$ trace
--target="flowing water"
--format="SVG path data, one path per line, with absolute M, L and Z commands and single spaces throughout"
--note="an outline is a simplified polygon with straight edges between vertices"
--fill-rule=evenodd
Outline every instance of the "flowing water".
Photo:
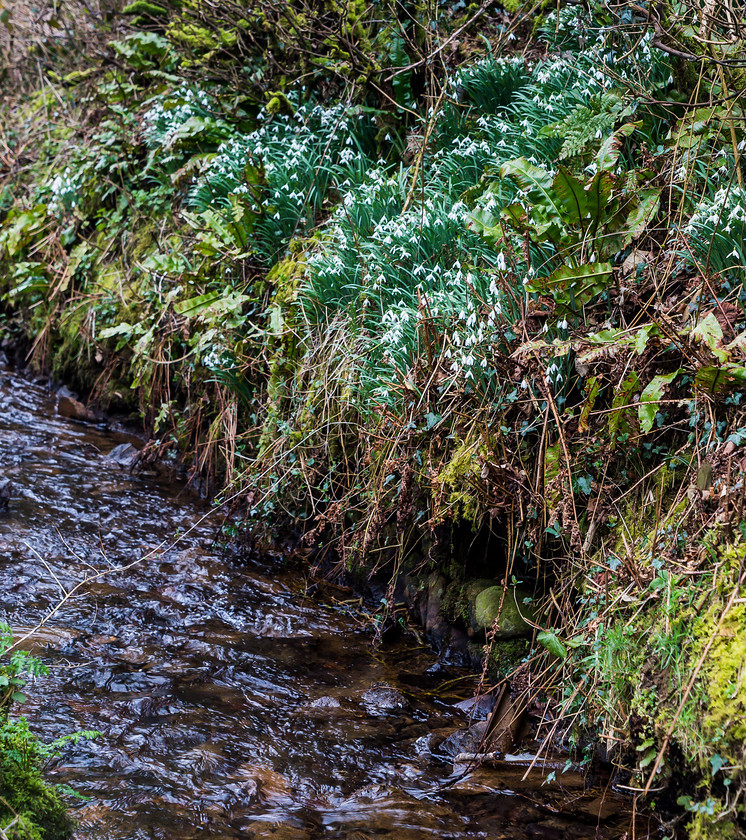
M 83 585 L 26 644 L 52 669 L 32 687 L 24 712 L 45 740 L 82 729 L 99 730 L 100 738 L 68 745 L 50 769 L 52 779 L 70 785 L 88 799 L 75 807 L 78 839 L 95 840 L 222 838 L 271 838 L 289 840 L 320 838 L 528 838 L 621 837 L 629 823 L 623 804 L 612 795 L 600 796 L 548 786 L 534 789 L 519 782 L 521 775 L 484 769 L 454 776 L 451 762 L 435 748 L 445 734 L 468 724 L 443 685 L 463 674 L 437 661 L 427 649 L 400 644 L 374 651 L 365 627 L 348 611 L 305 595 L 300 573 L 228 562 L 213 545 L 215 525 L 205 506 L 169 474 L 131 473 L 105 457 L 117 444 L 136 441 L 125 434 L 60 418 L 48 390 L 0 369 L 0 471 L 15 485 L 8 512 L 0 514 L 0 615 L 18 631 L 33 625 L 77 583 L 108 568 L 112 571 Z M 149 554 L 141 563 L 123 572 L 116 568 Z M 380 683 L 398 688 L 404 696 L 380 688 Z

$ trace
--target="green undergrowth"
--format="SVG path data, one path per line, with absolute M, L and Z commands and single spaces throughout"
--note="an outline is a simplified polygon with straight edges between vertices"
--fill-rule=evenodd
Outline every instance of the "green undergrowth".
M 64 744 L 82 737 L 92 737 L 94 733 L 82 732 L 70 737 L 64 737 L 50 745 L 44 744 L 32 731 L 26 718 L 14 714 L 16 707 L 27 699 L 23 692 L 29 680 L 48 671 L 39 660 L 24 651 L 10 652 L 12 645 L 12 635 L 8 626 L 0 622 L 0 834 L 20 840 L 66 840 L 73 834 L 73 824 L 67 813 L 67 805 L 63 797 L 67 792 L 45 780 L 43 768 L 51 757 L 59 754 L 59 748 Z
M 741 596 L 746 359 L 743 235 L 746 203 L 740 172 L 745 120 L 732 96 L 742 72 L 731 63 L 681 63 L 681 42 L 696 47 L 692 26 L 673 51 L 659 48 L 665 35 L 632 5 L 539 9 L 417 5 L 411 12 L 383 3 L 247 7 L 190 0 L 180 3 L 132 3 L 106 36 L 108 60 L 82 69 L 58 52 L 48 60 L 43 88 L 1 104 L 11 176 L 0 175 L 0 294 L 4 330 L 25 342 L 34 365 L 78 384 L 94 402 L 138 412 L 151 438 L 146 455 L 176 454 L 231 499 L 255 539 L 286 533 L 341 573 L 391 577 L 383 608 L 393 610 L 398 575 L 439 573 L 451 595 L 475 578 L 525 589 L 537 624 L 533 638 L 485 651 L 501 672 L 512 666 L 514 685 L 533 684 L 525 672 L 540 674 L 546 744 L 565 743 L 577 761 L 590 762 L 594 744 L 602 743 L 625 790 L 647 793 L 694 838 L 744 836 L 742 681 L 739 655 L 745 640 Z M 449 601 L 452 621 L 468 624 L 462 603 Z

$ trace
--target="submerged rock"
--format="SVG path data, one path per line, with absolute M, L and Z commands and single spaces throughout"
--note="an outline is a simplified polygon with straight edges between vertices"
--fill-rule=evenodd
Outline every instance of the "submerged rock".
M 9 478 L 0 477 L 0 511 L 6 510 L 10 499 L 13 486 Z
M 389 686 L 375 686 L 362 694 L 362 700 L 366 710 L 369 714 L 378 715 L 407 710 L 406 709 L 410 706 L 405 697 L 397 690 Z
M 454 707 L 459 709 L 466 714 L 473 720 L 485 720 L 493 709 L 495 705 L 495 696 L 492 694 L 483 694 L 455 703 Z
M 106 455 L 104 460 L 108 463 L 116 465 L 124 469 L 131 468 L 135 463 L 139 454 L 137 449 L 130 443 L 122 443 L 115 447 Z

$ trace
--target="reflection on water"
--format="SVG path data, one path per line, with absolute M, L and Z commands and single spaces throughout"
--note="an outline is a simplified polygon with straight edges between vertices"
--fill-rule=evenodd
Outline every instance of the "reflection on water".
M 103 737 L 68 747 L 51 772 L 90 799 L 76 809 L 79 839 L 98 840 L 221 838 L 275 838 L 281 840 L 320 838 L 524 838 L 621 837 L 628 822 L 616 803 L 609 822 L 599 822 L 597 806 L 563 812 L 567 797 L 545 789 L 532 796 L 492 770 L 480 769 L 446 787 L 452 767 L 430 752 L 460 721 L 450 698 L 437 695 L 436 688 L 455 673 L 439 665 L 429 652 L 400 646 L 376 654 L 352 617 L 305 597 L 295 576 L 265 568 L 241 568 L 226 562 L 213 548 L 210 521 L 198 522 L 209 509 L 167 477 L 144 473 L 133 476 L 104 457 L 129 437 L 57 418 L 53 401 L 43 389 L 0 370 L 0 471 L 15 484 L 8 514 L 0 514 L 0 589 L 3 593 L 2 616 L 17 629 L 30 626 L 86 574 L 127 563 L 195 525 L 173 548 L 157 553 L 128 572 L 114 571 L 87 585 L 28 643 L 53 669 L 33 690 L 25 711 L 46 739 L 80 729 L 98 729 Z M 406 697 L 392 704 L 377 683 L 403 688 Z

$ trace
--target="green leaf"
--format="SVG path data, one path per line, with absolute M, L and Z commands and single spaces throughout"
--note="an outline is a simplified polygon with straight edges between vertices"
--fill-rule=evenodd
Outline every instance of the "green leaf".
M 593 297 L 606 289 L 612 276 L 612 267 L 610 263 L 591 263 L 578 266 L 571 266 L 565 265 L 558 268 L 547 277 L 536 277 L 526 286 L 527 290 L 542 293 L 551 293 L 557 302 L 578 307 L 586 303 Z
M 669 374 L 655 376 L 642 392 L 638 409 L 638 415 L 642 431 L 647 434 L 653 427 L 655 416 L 658 410 L 660 401 L 663 397 L 665 387 L 672 382 L 675 377 L 681 372 L 681 367 L 675 371 Z
M 722 366 L 705 366 L 695 373 L 694 385 L 696 389 L 702 390 L 712 396 L 718 396 L 729 392 L 736 388 L 746 386 L 746 366 L 734 364 L 727 364 Z
M 588 214 L 595 228 L 600 225 L 603 217 L 607 211 L 613 188 L 614 182 L 612 176 L 606 171 L 598 170 L 589 184 L 585 187 L 587 194 L 587 208 Z
M 711 312 L 703 318 L 699 320 L 690 333 L 690 340 L 695 340 L 705 344 L 720 362 L 724 363 L 728 361 L 728 351 L 722 347 L 723 334 L 722 329 L 714 313 Z
M 638 355 L 642 355 L 646 348 L 650 337 L 652 333 L 658 334 L 658 327 L 654 324 L 649 324 L 639 329 L 635 335 L 635 349 Z
M 568 224 L 580 225 L 587 213 L 587 195 L 581 182 L 564 166 L 560 166 L 552 184 L 553 191 L 560 200 L 565 211 L 564 219 Z
M 20 704 L 25 703 L 27 699 L 26 695 L 19 691 L 14 691 L 11 696 L 12 701 Z
M 622 138 L 629 136 L 636 130 L 638 124 L 634 123 L 629 123 L 624 125 L 603 141 L 596 157 L 596 163 L 599 170 L 612 170 L 616 165 L 620 156 L 621 144 Z
M 661 188 L 642 190 L 638 196 L 639 200 L 627 218 L 626 223 L 627 230 L 623 238 L 623 247 L 627 247 L 630 243 L 642 234 L 658 212 L 660 202 Z
M 657 755 L 657 750 L 654 749 L 647 752 L 642 758 L 639 763 L 639 768 L 643 769 L 653 762 Z
M 178 314 L 192 316 L 198 314 L 216 303 L 221 297 L 220 291 L 215 291 L 193 297 L 183 301 L 176 302 L 174 305 L 174 311 Z
M 99 334 L 99 339 L 105 339 L 121 335 L 130 335 L 133 330 L 133 326 L 125 321 L 115 326 L 103 329 Z
M 548 218 L 562 219 L 561 204 L 552 189 L 553 178 L 551 174 L 545 170 L 533 165 L 524 156 L 501 164 L 499 171 L 501 177 L 511 177 L 518 185 L 522 189 L 528 192 L 528 200 L 531 204 L 538 205 L 543 209 Z
M 549 631 L 545 630 L 540 632 L 537 636 L 537 641 L 551 653 L 561 659 L 565 659 L 568 654 L 566 646 L 559 638 L 554 631 Z

